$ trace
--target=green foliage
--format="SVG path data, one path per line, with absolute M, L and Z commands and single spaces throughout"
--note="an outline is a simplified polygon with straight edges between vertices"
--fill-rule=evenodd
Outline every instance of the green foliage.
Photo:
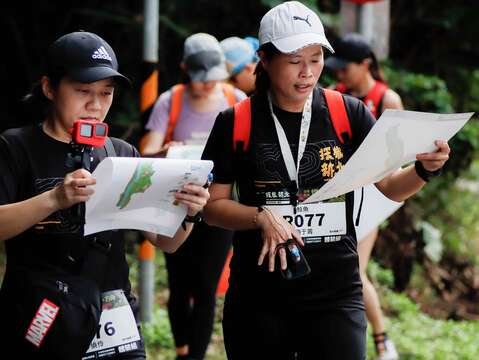
M 479 156 L 479 121 L 473 118 L 449 143 L 452 151 L 450 160 L 446 164 L 444 173 L 441 177 L 434 179 L 419 193 L 407 202 L 407 206 L 413 208 L 414 220 L 418 229 L 436 228 L 441 236 L 436 241 L 434 246 L 437 250 L 439 246 L 444 245 L 445 251 L 460 256 L 465 256 L 472 260 L 476 260 L 478 247 L 476 239 L 479 233 L 479 205 L 476 200 L 477 192 L 469 186 L 464 186 L 464 177 L 470 184 L 479 181 L 479 171 L 471 167 Z M 453 104 L 464 106 L 479 106 L 479 71 L 464 72 L 463 77 L 470 91 L 453 96 L 446 85 L 445 81 L 436 76 L 412 73 L 405 70 L 394 68 L 391 63 L 385 62 L 384 69 L 389 85 L 401 95 L 406 109 L 420 111 L 443 113 L 454 112 Z M 466 81 L 466 72 L 471 77 Z M 461 101 L 457 101 L 461 96 L 465 97 Z
M 459 321 L 434 319 L 425 314 L 420 312 L 418 306 L 411 301 L 406 295 L 388 291 L 383 294 L 385 308 L 397 314 L 397 318 L 392 318 L 387 321 L 388 333 L 395 343 L 402 359 L 472 359 L 477 359 L 479 355 L 479 344 L 476 339 L 479 331 L 479 321 Z M 368 341 L 368 353 L 371 357 L 373 353 L 372 339 Z
M 146 346 L 149 348 L 155 348 L 170 349 L 174 348 L 174 342 L 169 321 L 167 310 L 159 307 L 154 310 L 152 320 L 151 322 L 142 325 L 142 331 L 145 341 Z
M 424 241 L 425 245 L 424 250 L 425 254 L 433 261 L 437 263 L 441 260 L 444 248 L 443 244 L 441 240 L 441 236 L 442 234 L 440 230 L 435 227 L 431 224 L 425 221 L 420 221 L 419 225 L 422 231 L 422 237 Z
M 452 104 L 452 97 L 446 85 L 445 81 L 435 76 L 414 73 L 401 69 L 395 69 L 386 63 L 383 69 L 387 80 L 390 87 L 396 91 L 401 95 L 405 108 L 417 111 L 426 111 L 444 113 L 450 113 L 453 111 Z
M 465 173 L 466 177 L 475 176 L 474 181 L 467 181 L 463 179 L 458 180 L 451 174 L 446 174 L 442 177 L 431 181 L 423 190 L 407 202 L 412 209 L 417 222 L 425 220 L 440 231 L 442 243 L 447 251 L 457 256 L 465 257 L 473 261 L 477 261 L 477 256 L 479 248 L 478 242 L 479 226 L 479 203 L 477 200 L 477 178 L 473 173 L 475 172 L 470 170 Z
M 479 111 L 479 70 L 473 69 L 472 70 L 459 67 L 457 67 L 453 77 L 449 80 L 451 91 L 456 94 L 455 101 L 455 106 L 458 111 Z
M 394 284 L 394 276 L 391 270 L 381 267 L 375 260 L 370 260 L 368 263 L 367 270 L 369 278 L 376 284 L 387 287 L 392 288 Z
M 326 88 L 330 87 L 336 84 L 336 79 L 335 79 L 333 74 L 329 71 L 324 70 L 320 77 L 319 82 L 320 86 Z
M 417 304 L 411 301 L 405 294 L 397 293 L 391 290 L 393 276 L 390 270 L 385 269 L 373 261 L 368 264 L 368 273 L 379 293 L 383 310 L 388 316 L 386 320 L 386 328 L 390 337 L 394 342 L 402 359 L 428 360 L 443 359 L 477 359 L 479 355 L 479 343 L 475 340 L 479 329 L 479 321 L 458 321 L 434 319 L 422 312 Z M 415 266 L 414 287 L 418 288 L 423 286 L 424 277 L 422 268 Z M 368 359 L 375 359 L 374 345 L 370 330 L 368 334 L 367 344 L 368 350 Z
M 452 1 L 446 2 L 431 0 L 409 0 L 407 1 L 391 1 L 391 54 L 394 59 L 401 62 L 403 66 L 416 72 L 436 74 L 447 80 L 449 85 L 458 68 L 473 69 L 477 67 L 477 59 L 479 55 L 479 50 L 476 45 L 479 32 L 477 25 L 477 12 L 479 8 L 479 1 Z M 460 87 L 462 83 L 458 82 L 456 86 Z

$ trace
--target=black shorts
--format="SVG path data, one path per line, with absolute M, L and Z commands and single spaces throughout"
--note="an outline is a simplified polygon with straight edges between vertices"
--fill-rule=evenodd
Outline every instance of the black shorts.
M 344 307 L 326 310 L 304 310 L 286 307 L 280 310 L 273 310 L 269 308 L 257 308 L 254 304 L 242 303 L 233 303 L 227 299 L 224 310 L 223 327 L 226 352 L 229 360 L 260 359 L 291 360 L 319 360 L 323 359 L 360 360 L 366 359 L 366 334 L 367 322 L 364 309 L 356 307 Z

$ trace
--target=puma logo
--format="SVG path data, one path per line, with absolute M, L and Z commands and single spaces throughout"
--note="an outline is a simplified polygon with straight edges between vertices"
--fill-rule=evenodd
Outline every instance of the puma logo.
M 304 18 L 297 16 L 293 16 L 293 20 L 301 20 L 305 22 L 311 27 L 312 27 L 312 26 L 309 21 L 309 15 L 305 18 Z

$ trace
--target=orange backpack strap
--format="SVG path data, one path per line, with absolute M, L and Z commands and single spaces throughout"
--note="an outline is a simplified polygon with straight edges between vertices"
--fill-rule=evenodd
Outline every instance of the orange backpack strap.
M 379 107 L 380 103 L 384 96 L 384 95 L 388 88 L 387 85 L 379 81 L 375 81 L 375 84 L 364 99 L 364 102 L 376 119 L 378 118 L 379 112 Z
M 237 149 L 237 143 L 241 142 L 242 150 L 245 151 L 247 150 L 249 143 L 251 124 L 251 99 L 248 97 L 234 105 L 234 116 L 233 139 L 233 148 L 235 152 Z
M 166 131 L 164 140 L 162 144 L 166 144 L 172 140 L 175 127 L 180 114 L 181 110 L 183 95 L 185 88 L 185 84 L 178 84 L 173 86 L 171 90 L 171 97 L 169 119 L 168 126 Z
M 232 85 L 224 83 L 222 83 L 222 89 L 225 97 L 230 107 L 234 106 L 235 105 L 237 101 L 236 97 L 234 93 L 234 88 Z
M 339 92 L 334 90 L 328 89 L 323 89 L 325 96 L 332 123 L 336 133 L 341 143 L 345 143 L 347 141 L 352 139 L 352 134 L 349 120 L 344 102 L 343 95 Z M 347 134 L 349 138 L 344 140 L 344 134 Z

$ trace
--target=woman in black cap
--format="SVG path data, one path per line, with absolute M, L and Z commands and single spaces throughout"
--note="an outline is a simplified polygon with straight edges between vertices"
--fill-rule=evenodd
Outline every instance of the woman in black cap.
M 355 33 L 350 33 L 341 38 L 335 46 L 335 53 L 326 59 L 325 66 L 334 71 L 339 82 L 334 88 L 342 93 L 351 95 L 363 101 L 377 120 L 386 109 L 404 109 L 399 95 L 387 86 L 379 64 L 368 42 L 362 35 Z M 368 235 L 358 239 L 358 249 L 361 278 L 363 285 L 363 294 L 367 317 L 372 326 L 373 334 L 378 360 L 395 360 L 399 358 L 397 351 L 394 344 L 385 331 L 384 319 L 378 295 L 374 286 L 367 276 L 367 265 L 378 234 L 378 228 L 374 228 Z M 369 214 L 362 213 L 363 218 Z
M 289 1 L 275 7 L 262 17 L 259 33 L 260 48 L 257 72 L 256 93 L 245 103 L 219 114 L 202 158 L 214 160 L 214 181 L 210 188 L 211 197 L 204 211 L 206 222 L 235 230 L 229 287 L 225 302 L 223 325 L 225 343 L 228 360 L 254 359 L 297 360 L 337 359 L 346 360 L 366 359 L 366 324 L 353 218 L 354 195 L 350 193 L 323 202 L 302 204 L 302 200 L 330 180 L 360 145 L 373 125 L 374 118 L 364 104 L 355 98 L 315 87 L 323 69 L 323 51 L 332 49 L 324 33 L 324 29 L 316 13 L 297 1 Z M 414 194 L 425 185 L 424 169 L 432 176 L 448 160 L 449 148 L 445 141 L 436 141 L 437 152 L 416 155 L 418 165 L 396 170 L 375 185 L 391 199 L 402 200 Z M 335 131 L 333 116 L 341 104 L 349 116 L 351 132 Z M 232 200 L 231 195 L 234 183 L 238 189 L 239 201 Z M 326 103 L 330 96 L 337 100 L 334 107 Z M 234 131 L 247 123 L 245 132 Z M 252 111 L 248 115 L 243 106 Z M 299 249 L 304 244 L 302 256 Z
M 2 332 L 0 338 L 3 354 L 9 349 L 10 358 L 27 359 L 74 359 L 112 356 L 118 359 L 145 359 L 145 352 L 135 319 L 138 308 L 128 277 L 129 269 L 125 257 L 125 244 L 123 238 L 110 241 L 112 230 L 88 236 L 83 235 L 84 218 L 76 212 L 79 204 L 88 201 L 94 191 L 90 186 L 97 182 L 90 173 L 102 159 L 108 156 L 137 157 L 138 153 L 134 147 L 120 139 L 110 138 L 104 148 L 97 148 L 85 161 L 91 164 L 90 172 L 83 168 L 75 169 L 66 160 L 71 148 L 73 122 L 79 119 L 100 125 L 105 119 L 112 103 L 116 86 L 130 81 L 118 71 L 118 65 L 114 51 L 107 42 L 95 34 L 87 32 L 73 32 L 59 38 L 49 47 L 46 72 L 25 99 L 31 113 L 36 117 L 36 123 L 21 128 L 6 130 L 0 137 L 0 239 L 6 243 L 7 266 L 0 294 L 2 313 Z M 187 206 L 189 216 L 195 216 L 202 208 L 210 195 L 202 186 L 186 185 L 181 193 L 175 194 L 177 200 Z M 147 233 L 153 244 L 167 251 L 173 251 L 185 240 L 193 224 L 185 223 L 172 238 Z M 113 306 L 115 311 L 104 311 L 100 320 L 100 293 L 103 300 L 108 298 L 109 304 L 103 303 L 103 308 Z M 107 320 L 102 316 L 109 313 Z

